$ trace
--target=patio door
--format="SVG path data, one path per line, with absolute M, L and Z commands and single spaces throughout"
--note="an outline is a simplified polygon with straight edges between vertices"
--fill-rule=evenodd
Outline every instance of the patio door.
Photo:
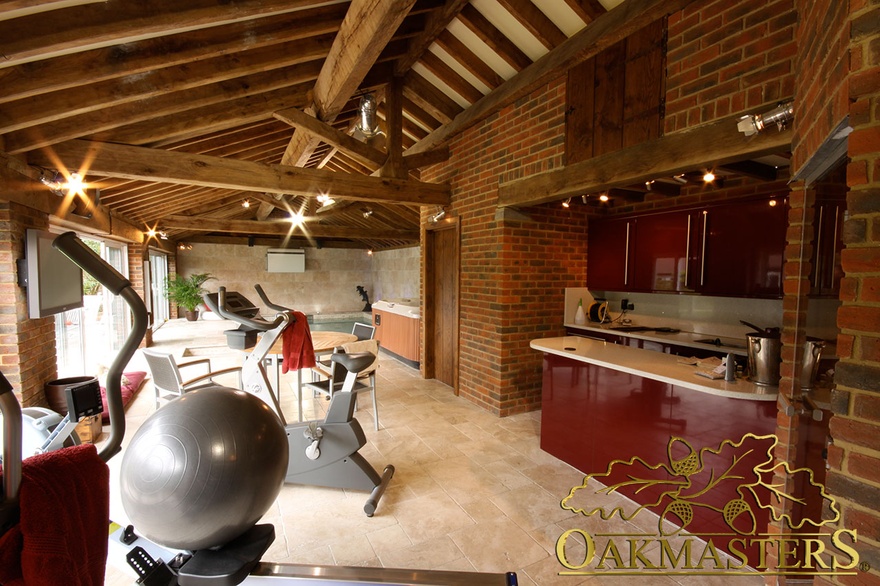
M 154 329 L 158 328 L 168 320 L 170 315 L 168 298 L 165 295 L 165 284 L 168 278 L 168 258 L 165 254 L 154 251 L 150 251 L 149 256 L 149 280 L 150 302 L 149 307 L 152 314 L 152 325 Z
M 88 275 L 83 275 L 84 307 L 55 315 L 56 341 L 56 360 L 59 377 L 97 375 L 99 365 L 108 366 L 112 358 L 120 349 L 131 328 L 130 316 L 122 299 L 113 295 Z M 120 243 L 83 238 L 84 243 L 124 276 L 128 274 L 127 247 Z

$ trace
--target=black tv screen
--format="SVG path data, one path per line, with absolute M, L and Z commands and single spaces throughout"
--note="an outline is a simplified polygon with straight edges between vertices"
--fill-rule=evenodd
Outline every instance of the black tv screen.
M 29 318 L 41 318 L 65 311 L 83 307 L 83 285 L 82 270 L 62 253 L 51 246 L 57 235 L 49 232 L 33 229 L 27 229 L 25 256 L 27 276 L 27 299 Z

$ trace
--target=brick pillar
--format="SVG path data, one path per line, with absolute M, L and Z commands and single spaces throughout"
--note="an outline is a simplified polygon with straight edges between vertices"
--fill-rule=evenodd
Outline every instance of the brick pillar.
M 847 82 L 850 124 L 853 130 L 848 139 L 848 156 L 847 181 L 850 191 L 846 200 L 849 217 L 844 226 L 845 248 L 841 257 L 845 277 L 841 287 L 841 307 L 838 313 L 838 352 L 840 359 L 836 369 L 830 432 L 834 443 L 829 449 L 828 489 L 838 501 L 841 511 L 841 526 L 858 530 L 860 560 L 870 565 L 870 572 L 863 574 L 859 583 L 880 583 L 880 471 L 880 311 L 880 36 L 877 32 L 880 10 L 878 2 L 854 2 L 850 3 L 850 73 Z M 852 583 L 839 577 L 835 583 Z

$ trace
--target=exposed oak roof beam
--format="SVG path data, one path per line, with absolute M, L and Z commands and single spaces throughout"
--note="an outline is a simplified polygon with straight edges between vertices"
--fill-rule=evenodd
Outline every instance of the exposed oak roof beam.
M 41 150 L 30 154 L 30 162 L 48 167 L 60 168 L 59 161 L 63 161 L 66 168 L 96 175 L 249 191 L 314 196 L 322 193 L 342 198 L 352 198 L 389 203 L 406 203 L 418 205 L 448 204 L 450 200 L 450 187 L 446 184 L 434 184 L 402 179 L 373 177 L 362 175 L 344 175 L 330 171 L 263 164 L 223 158 L 122 145 L 77 140 L 56 145 L 49 154 Z
M 354 230 L 350 227 L 328 226 L 312 222 L 305 223 L 303 227 L 293 227 L 289 221 L 283 220 L 272 221 L 230 220 L 201 216 L 168 216 L 163 219 L 161 224 L 163 228 L 203 232 L 219 232 L 262 235 L 295 236 L 301 235 L 319 238 L 344 238 L 364 240 L 369 239 L 383 240 L 385 239 L 396 240 L 419 241 L 419 230 L 381 229 L 360 229 Z
M 282 121 L 298 129 L 304 130 L 319 138 L 324 142 L 347 153 L 353 158 L 368 166 L 377 168 L 383 164 L 387 158 L 386 154 L 315 118 L 296 108 L 291 108 L 276 112 L 272 115 L 277 119 Z
M 44 16 L 38 14 L 0 23 L 0 52 L 5 56 L 0 67 L 10 67 L 37 59 L 44 59 L 76 52 L 237 22 L 262 16 L 290 12 L 321 4 L 323 0 L 241 0 L 235 3 L 235 10 L 219 10 L 216 2 L 205 0 L 151 0 L 148 6 L 151 18 L 144 18 L 145 5 L 141 2 L 107 2 L 104 6 L 92 5 L 84 9 L 74 7 L 55 12 L 49 27 Z
M 313 89 L 313 103 L 306 112 L 325 122 L 332 122 L 361 84 L 372 66 L 414 4 L 416 0 L 401 0 L 394 2 L 383 2 L 379 0 L 353 0 L 343 21 Z M 321 141 L 300 130 L 295 132 L 282 158 L 282 164 L 295 166 L 304 164 Z M 257 218 L 264 219 L 272 212 L 272 206 L 261 203 L 257 214 Z
M 737 130 L 738 115 L 688 130 L 675 133 L 569 165 L 561 169 L 535 175 L 499 186 L 498 207 L 529 206 L 639 183 L 688 171 L 707 163 L 720 165 L 790 150 L 793 132 L 790 128 L 781 132 L 770 131 L 747 138 Z
M 299 12 L 295 16 L 287 14 L 134 42 L 127 43 L 124 48 L 104 48 L 81 52 L 9 68 L 3 77 L 3 90 L 0 94 L 0 102 L 6 102 L 44 93 L 77 87 L 89 86 L 106 80 L 145 73 L 159 69 L 183 65 L 197 61 L 316 36 L 337 31 L 348 6 L 344 4 L 336 4 Z

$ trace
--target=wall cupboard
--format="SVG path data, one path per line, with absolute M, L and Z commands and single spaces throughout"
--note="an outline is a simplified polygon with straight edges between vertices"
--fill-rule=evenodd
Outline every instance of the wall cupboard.
M 782 267 L 784 255 L 788 207 L 784 198 L 764 198 L 732 201 L 689 210 L 679 210 L 620 218 L 592 220 L 589 226 L 587 284 L 590 289 L 603 291 L 695 293 L 718 296 L 777 298 L 782 297 Z

